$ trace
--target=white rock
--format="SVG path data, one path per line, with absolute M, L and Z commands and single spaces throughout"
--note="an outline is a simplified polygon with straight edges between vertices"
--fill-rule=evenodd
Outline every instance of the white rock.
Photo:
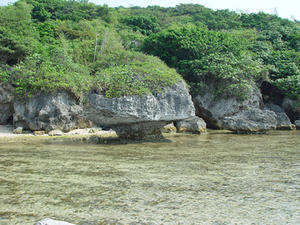
M 35 225 L 75 225 L 67 222 L 55 220 L 47 218 L 45 219 L 44 219 L 36 223 Z
M 12 133 L 17 134 L 22 134 L 23 132 L 23 127 L 18 127 L 12 131 L 14 132 Z
M 60 130 L 53 130 L 49 132 L 48 135 L 51 136 L 63 136 L 64 133 Z

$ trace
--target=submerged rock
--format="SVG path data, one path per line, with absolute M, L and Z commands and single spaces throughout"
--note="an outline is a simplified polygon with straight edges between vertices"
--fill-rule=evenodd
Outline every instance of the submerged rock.
M 80 103 L 74 99 L 75 98 L 66 92 L 60 92 L 55 94 L 44 94 L 36 95 L 25 101 L 16 101 L 14 104 L 14 109 L 15 111 L 13 120 L 16 127 L 21 126 L 27 129 L 34 131 L 38 131 L 43 130 L 47 131 L 59 129 L 59 130 L 68 131 L 72 129 L 80 128 L 84 128 L 90 126 L 90 122 L 85 119 L 83 113 L 83 109 Z
M 13 104 L 14 99 L 14 95 L 13 94 L 14 88 L 10 85 L 0 85 L 0 125 L 5 125 L 12 121 L 14 110 Z
M 237 132 L 238 133 L 249 133 L 264 132 L 269 130 L 276 129 L 277 121 L 277 117 L 274 111 L 257 109 L 253 108 L 254 109 L 242 111 L 230 117 L 225 117 L 223 123 L 223 127 L 226 129 Z
M 275 112 L 276 116 L 277 124 L 276 123 L 276 128 L 282 130 L 288 130 L 295 129 L 295 125 L 292 124 L 289 118 L 285 112 L 280 106 L 273 104 L 265 104 L 264 109 L 266 109 Z
M 45 219 L 44 219 L 36 223 L 35 225 L 74 225 L 76 224 L 72 224 L 67 222 L 55 220 L 47 218 Z
M 250 92 L 247 100 L 241 101 L 235 97 L 227 98 L 218 98 L 217 100 L 214 91 L 215 88 L 213 86 L 205 90 L 205 94 L 196 96 L 193 100 L 195 105 L 196 111 L 196 115 L 204 119 L 208 127 L 213 128 L 219 129 L 223 128 L 223 120 L 225 117 L 229 117 L 234 115 L 239 112 L 253 108 L 260 108 L 262 104 L 262 96 L 258 88 L 254 85 Z
M 177 121 L 176 120 L 175 124 L 178 133 L 190 133 L 197 134 L 206 133 L 206 124 L 204 120 L 203 119 L 196 116 L 183 120 Z
M 110 127 L 116 130 L 117 134 L 122 138 L 131 139 L 139 139 L 156 137 L 161 137 L 161 129 L 167 124 L 173 121 L 185 119 L 195 115 L 195 110 L 191 98 L 184 82 L 180 82 L 170 87 L 165 88 L 164 93 L 151 94 L 144 96 L 126 96 L 118 98 L 108 98 L 96 93 L 89 94 L 88 101 L 85 111 L 87 118 L 97 125 L 100 126 Z

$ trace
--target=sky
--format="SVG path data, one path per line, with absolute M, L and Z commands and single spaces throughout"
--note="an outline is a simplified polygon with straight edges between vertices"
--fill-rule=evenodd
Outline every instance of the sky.
M 186 4 L 189 3 L 200 4 L 212 9 L 227 9 L 235 11 L 250 12 L 257 12 L 261 11 L 272 14 L 276 13 L 278 16 L 289 19 L 295 19 L 300 21 L 300 0 L 153 0 L 149 1 L 143 0 L 88 0 L 91 2 L 102 5 L 105 4 L 112 7 L 122 6 L 126 7 L 133 6 L 140 6 L 145 7 L 149 5 L 158 5 L 166 7 L 170 6 L 174 6 L 182 3 Z M 5 5 L 9 3 L 16 1 L 14 0 L 0 0 L 0 5 Z

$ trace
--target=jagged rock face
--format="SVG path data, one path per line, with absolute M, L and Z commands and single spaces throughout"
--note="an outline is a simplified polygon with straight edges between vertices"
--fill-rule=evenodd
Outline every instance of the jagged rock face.
M 54 94 L 46 94 L 36 95 L 31 98 L 24 101 L 16 101 L 14 104 L 14 127 L 22 127 L 33 131 L 42 130 L 48 131 L 57 129 L 65 131 L 69 131 L 73 129 L 80 128 L 84 128 L 90 126 L 90 122 L 85 119 L 83 115 L 83 110 L 81 105 L 69 94 L 65 92 L 61 92 Z
M 216 99 L 214 93 L 214 87 L 212 86 L 211 88 L 207 89 L 205 94 L 196 96 L 193 100 L 195 105 L 196 111 L 196 115 L 204 119 L 208 127 L 213 128 L 219 129 L 223 128 L 223 118 L 231 116 L 241 111 L 253 108 L 260 108 L 262 105 L 262 96 L 259 90 L 256 86 L 252 88 L 250 95 L 249 93 L 249 98 L 244 101 L 238 101 L 235 97 L 231 98 L 222 98 Z
M 257 108 L 253 108 L 253 109 L 242 111 L 230 117 L 225 117 L 223 121 L 223 127 L 226 129 L 237 132 L 238 133 L 249 133 L 264 132 L 269 130 L 276 129 L 277 120 L 275 112 L 268 110 L 262 110 Z
M 184 82 L 180 82 L 171 87 L 166 87 L 163 93 L 155 94 L 151 94 L 144 96 L 126 96 L 118 98 L 105 98 L 104 96 L 94 93 L 89 94 L 88 99 L 88 103 L 85 109 L 87 118 L 97 125 L 110 127 L 114 128 L 121 137 L 137 139 L 147 138 L 152 136 L 157 137 L 161 135 L 161 128 L 167 124 L 173 121 L 185 119 L 195 115 L 195 110 L 190 96 Z
M 0 85 L 0 125 L 5 125 L 9 123 L 13 116 L 14 110 L 13 104 L 14 98 L 13 92 L 14 90 L 12 86 L 10 85 Z
M 295 128 L 295 127 L 291 122 L 289 118 L 286 114 L 285 112 L 280 106 L 272 104 L 265 104 L 264 109 L 266 109 L 275 112 L 276 116 L 277 124 L 276 123 L 276 128 L 282 130 L 290 130 Z
M 199 134 L 206 133 L 206 124 L 204 120 L 203 119 L 196 116 L 192 117 L 184 120 L 176 121 L 175 124 L 178 133 L 188 133 Z

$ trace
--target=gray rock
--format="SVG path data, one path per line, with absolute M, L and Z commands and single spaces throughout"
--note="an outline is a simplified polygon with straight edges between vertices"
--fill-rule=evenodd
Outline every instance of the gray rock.
M 74 225 L 76 224 L 72 224 L 67 222 L 55 220 L 47 218 L 45 219 L 44 219 L 36 223 L 35 225 Z
M 165 133 L 176 133 L 177 131 L 176 126 L 175 128 L 174 123 L 171 123 L 166 125 L 162 128 L 162 132 Z
M 224 128 L 239 133 L 249 133 L 264 132 L 269 130 L 276 129 L 277 121 L 275 112 L 267 110 L 262 110 L 254 108 L 253 109 L 242 111 L 233 116 L 224 118 L 223 123 Z
M 13 132 L 15 134 L 22 134 L 23 132 L 23 127 L 18 127 L 14 129 Z
M 288 116 L 292 121 L 297 120 L 298 117 L 299 119 L 300 113 L 300 108 L 295 106 L 297 105 L 297 100 L 293 100 L 287 97 L 285 97 L 282 101 L 280 106 L 282 107 Z
M 48 135 L 51 136 L 62 136 L 65 134 L 60 130 L 53 130 L 49 132 Z
M 214 86 L 212 85 L 211 87 L 201 91 L 206 91 L 203 95 L 196 96 L 193 100 L 195 105 L 196 111 L 196 115 L 204 119 L 209 127 L 214 128 L 221 129 L 223 126 L 223 118 L 231 116 L 239 112 L 253 108 L 259 108 L 263 105 L 262 100 L 262 96 L 259 89 L 254 85 L 249 94 L 249 98 L 243 101 L 239 101 L 236 97 L 228 98 L 220 98 L 216 99 L 214 92 Z
M 163 138 L 161 130 L 166 124 L 168 122 L 153 121 L 149 121 L 151 122 L 142 122 L 130 124 L 121 124 L 118 126 L 114 128 L 119 138 L 124 139 L 138 140 L 147 139 L 161 139 Z
M 87 127 L 91 125 L 89 121 L 84 118 L 82 106 L 75 100 L 73 96 L 65 92 L 60 92 L 55 94 L 44 94 L 36 95 L 31 98 L 24 101 L 16 101 L 14 104 L 14 125 L 24 127 L 24 129 L 28 129 L 34 131 L 38 131 L 43 130 L 48 131 L 57 129 L 67 131 L 78 128 L 83 128 Z
M 14 90 L 12 86 L 10 85 L 0 85 L 0 125 L 5 125 L 9 123 L 9 120 L 12 120 L 13 115 L 14 111 L 13 105 L 14 97 L 13 92 Z
M 295 123 L 297 129 L 300 129 L 300 120 L 297 120 L 293 123 Z
M 284 130 L 288 130 L 295 129 L 295 125 L 292 124 L 289 118 L 286 114 L 284 110 L 279 106 L 274 104 L 265 104 L 264 109 L 266 109 L 275 112 L 277 121 L 277 126 L 276 124 L 277 129 Z
M 117 134 L 121 137 L 134 139 L 139 138 L 157 137 L 161 136 L 161 130 L 164 125 L 173 121 L 185 119 L 195 115 L 195 110 L 190 96 L 184 82 L 179 82 L 173 86 L 165 88 L 164 93 L 155 94 L 151 94 L 144 96 L 126 96 L 118 98 L 105 98 L 104 96 L 94 93 L 89 94 L 88 99 L 88 103 L 85 109 L 86 117 L 98 126 L 110 127 L 116 130 Z
M 196 116 L 183 120 L 177 121 L 176 120 L 175 124 L 178 133 L 190 133 L 197 134 L 206 133 L 206 124 L 204 120 L 203 119 Z

